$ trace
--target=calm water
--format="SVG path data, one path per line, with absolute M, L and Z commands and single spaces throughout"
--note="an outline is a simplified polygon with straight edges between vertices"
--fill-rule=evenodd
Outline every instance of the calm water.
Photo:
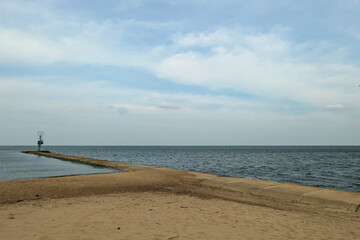
M 29 154 L 24 154 L 19 151 L 26 149 L 29 149 L 29 147 L 6 147 L 0 146 L 0 181 L 8 180 L 32 178 L 50 177 L 71 175 L 88 174 L 93 174 L 117 172 L 116 170 L 103 168 L 95 167 L 89 165 L 79 164 L 71 162 Z
M 336 189 L 356 192 L 360 192 L 360 147 L 273 147 L 177 147 L 167 147 L 133 146 L 129 147 L 123 146 L 47 146 L 46 149 L 59 154 L 79 156 L 146 165 L 169 168 L 186 170 L 210 173 L 229 176 L 249 178 L 291 183 Z M 27 155 L 19 153 L 16 157 L 25 156 Z M 50 161 L 47 157 L 45 161 Z

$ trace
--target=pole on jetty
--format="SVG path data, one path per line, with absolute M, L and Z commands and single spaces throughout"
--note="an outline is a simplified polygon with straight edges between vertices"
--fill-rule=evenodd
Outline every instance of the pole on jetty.
M 43 143 L 43 138 L 42 138 L 44 134 L 44 132 L 42 131 L 38 131 L 37 135 L 39 136 L 38 145 L 38 151 L 41 151 L 41 146 Z

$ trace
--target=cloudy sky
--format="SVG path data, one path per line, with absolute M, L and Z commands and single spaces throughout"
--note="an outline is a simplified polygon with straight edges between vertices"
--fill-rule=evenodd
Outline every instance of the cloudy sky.
M 45 143 L 49 145 L 346 145 L 360 145 L 360 0 L 320 0 L 316 1 L 264 0 L 197 0 L 136 0 L 112 1 L 62 0 L 36 1 L 0 0 L 0 145 L 36 144 L 38 130 L 45 131 Z

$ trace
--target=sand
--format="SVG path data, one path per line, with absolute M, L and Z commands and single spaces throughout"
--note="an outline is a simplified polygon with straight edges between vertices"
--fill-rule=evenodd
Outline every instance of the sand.
M 162 192 L 151 192 L 133 193 L 126 193 L 99 195 L 84 197 L 30 201 L 9 205 L 0 206 L 0 229 L 1 239 L 93 239 L 249 239 L 360 239 L 359 220 L 340 216 L 332 216 L 307 212 L 287 211 L 217 199 L 207 199 L 186 195 Z
M 356 213 L 323 208 L 319 206 L 295 203 L 233 192 L 209 187 L 200 186 L 191 183 L 191 173 L 183 171 L 159 170 L 146 170 L 140 171 L 108 174 L 8 181 L 0 182 L 0 240 L 22 239 L 129 239 L 256 239 L 360 239 L 360 214 Z

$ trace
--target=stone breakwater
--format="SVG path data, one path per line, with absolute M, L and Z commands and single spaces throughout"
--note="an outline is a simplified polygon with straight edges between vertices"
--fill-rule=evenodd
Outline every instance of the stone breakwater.
M 46 151 L 21 151 L 24 153 L 32 154 L 64 160 L 99 166 L 121 170 L 127 172 L 145 171 L 158 176 L 168 175 L 171 180 L 169 187 L 176 188 L 179 184 L 184 189 L 198 187 L 216 190 L 220 190 L 228 192 L 260 198 L 264 198 L 285 203 L 303 204 L 321 207 L 352 212 L 360 212 L 360 193 L 342 191 L 292 184 L 241 178 L 226 177 L 217 175 L 186 171 L 167 169 L 148 166 L 117 162 L 73 156 L 69 156 L 51 153 Z M 211 195 L 208 190 L 206 195 Z

